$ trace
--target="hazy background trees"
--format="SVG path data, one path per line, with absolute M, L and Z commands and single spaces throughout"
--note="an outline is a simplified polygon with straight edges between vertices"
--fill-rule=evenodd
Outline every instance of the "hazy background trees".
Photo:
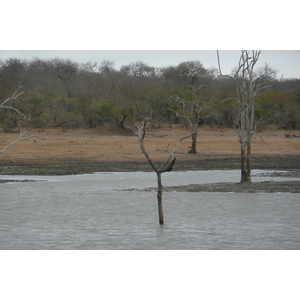
M 235 89 L 233 84 L 229 79 L 216 77 L 215 69 L 205 69 L 200 61 L 187 61 L 174 66 L 156 68 L 140 61 L 122 66 L 118 71 L 114 66 L 114 62 L 107 60 L 100 62 L 88 62 L 80 64 L 69 59 L 54 58 L 46 60 L 35 58 L 28 60 L 22 60 L 15 58 L 10 58 L 5 60 L 0 60 L 0 100 L 4 100 L 12 94 L 18 86 L 22 85 L 25 92 L 14 105 L 20 111 L 27 115 L 29 120 L 23 119 L 13 111 L 7 110 L 0 110 L 0 124 L 6 132 L 19 130 L 18 125 L 41 129 L 50 126 L 60 126 L 64 128 L 93 128 L 108 123 L 121 127 L 126 116 L 126 110 L 133 104 L 137 105 L 142 113 L 151 114 L 151 122 L 148 126 L 158 126 L 165 122 L 169 124 L 178 123 L 188 128 L 187 117 L 192 122 L 195 132 L 198 124 L 204 124 L 228 127 L 233 127 L 238 113 L 236 105 L 228 99 L 234 95 Z M 274 125 L 279 128 L 300 129 L 300 79 L 285 79 L 281 84 L 260 92 L 256 97 L 255 115 L 263 120 L 257 126 L 258 130 L 269 125 Z

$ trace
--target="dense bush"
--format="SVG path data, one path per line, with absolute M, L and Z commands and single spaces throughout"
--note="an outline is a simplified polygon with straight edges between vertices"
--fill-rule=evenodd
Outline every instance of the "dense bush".
M 38 128 L 44 128 L 48 126 L 56 126 L 78 128 L 84 127 L 93 128 L 108 123 L 114 123 L 121 127 L 128 116 L 128 110 L 133 103 L 138 106 L 143 114 L 152 117 L 153 121 L 152 125 L 157 126 L 162 122 L 168 122 L 171 127 L 174 122 L 185 122 L 184 118 L 178 118 L 169 109 L 175 110 L 179 108 L 178 104 L 171 100 L 183 98 L 187 101 L 199 103 L 206 109 L 201 109 L 198 118 L 206 124 L 230 127 L 234 127 L 237 111 L 236 101 L 232 99 L 234 92 L 234 88 L 231 81 L 217 78 L 213 69 L 205 69 L 199 61 L 182 62 L 178 65 L 158 69 L 141 62 L 134 63 L 121 67 L 119 71 L 114 68 L 112 62 L 106 61 L 99 65 L 90 63 L 80 64 L 59 58 L 47 60 L 34 59 L 29 61 L 11 58 L 0 62 L 0 103 L 10 96 L 18 86 L 22 85 L 25 93 L 11 104 L 28 117 L 29 121 L 25 121 L 13 111 L 0 110 L 0 122 L 3 128 L 7 131 L 15 130 L 20 124 Z M 256 119 L 262 126 L 273 124 L 278 127 L 300 129 L 300 79 L 289 79 L 284 81 L 273 88 L 261 93 L 256 100 Z

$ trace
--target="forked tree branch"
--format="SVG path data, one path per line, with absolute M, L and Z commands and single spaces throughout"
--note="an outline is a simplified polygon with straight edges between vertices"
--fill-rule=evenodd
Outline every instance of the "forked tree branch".
M 13 95 L 5 100 L 0 104 L 0 108 L 10 109 L 15 111 L 16 112 L 20 115 L 27 120 L 29 119 L 17 109 L 11 105 L 7 105 L 10 100 L 14 100 L 18 98 L 18 97 L 24 93 L 24 91 L 18 93 L 18 90 L 23 87 L 21 86 L 19 86 L 15 91 Z
M 17 162 L 16 161 L 10 154 L 6 152 L 7 149 L 11 147 L 17 143 L 21 141 L 25 141 L 26 140 L 35 143 L 41 144 L 44 149 L 50 157 L 50 153 L 46 150 L 42 141 L 45 139 L 37 135 L 31 135 L 26 131 L 23 132 L 22 128 L 19 124 L 20 131 L 20 135 L 19 138 L 14 141 L 8 145 L 7 145 L 0 150 L 0 154 L 3 154 L 8 156 L 13 162 Z M 15 111 L 25 119 L 28 120 L 28 118 L 17 109 L 10 104 L 9 106 L 8 102 L 12 100 L 15 100 L 21 95 L 25 92 L 24 91 L 20 92 L 18 92 L 21 87 L 23 86 L 19 86 L 15 91 L 12 96 L 3 101 L 0 105 L 0 108 L 9 109 Z
M 169 156 L 163 168 L 168 164 L 179 147 L 181 143 L 183 140 L 188 138 L 192 136 L 192 134 L 191 134 L 187 136 L 185 136 L 180 139 L 177 138 L 175 132 L 175 130 L 172 132 L 174 137 L 177 141 L 177 145 L 172 149 L 174 150 L 170 150 L 169 148 L 170 144 L 167 146 L 168 153 L 169 151 Z
M 48 152 L 44 146 L 44 142 L 40 140 L 45 140 L 44 138 L 37 135 L 31 135 L 26 131 L 23 132 L 21 127 L 19 124 L 20 130 L 20 134 L 19 138 L 14 141 L 8 145 L 7 145 L 1 150 L 0 151 L 0 155 L 1 153 L 8 156 L 9 156 L 12 161 L 15 162 L 17 161 L 8 153 L 5 151 L 9 148 L 21 141 L 25 141 L 25 140 L 35 143 L 41 144 L 47 154 L 50 156 L 49 152 Z
M 139 110 L 138 109 L 139 114 L 142 119 L 142 124 L 139 126 L 133 123 L 129 126 L 130 125 L 125 125 L 124 127 L 131 130 L 137 137 L 138 135 L 140 147 L 143 153 L 147 159 L 152 168 L 157 174 L 161 172 L 158 167 L 154 164 L 150 156 L 147 151 L 144 143 L 144 139 L 146 135 L 146 127 L 147 119 L 141 114 Z M 164 165 L 163 170 L 172 158 L 174 154 L 179 147 L 181 142 L 185 139 L 191 136 L 191 134 L 180 139 L 177 139 L 174 130 L 173 132 L 174 137 L 177 141 L 177 143 L 175 147 L 171 151 L 168 144 L 167 149 L 169 153 L 169 156 L 167 160 Z

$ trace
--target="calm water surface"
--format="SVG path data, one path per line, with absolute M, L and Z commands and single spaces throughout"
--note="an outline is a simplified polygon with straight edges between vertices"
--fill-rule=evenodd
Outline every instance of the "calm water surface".
M 156 187 L 156 174 L 146 172 L 120 172 L 118 173 L 100 173 L 70 176 L 0 176 L 0 179 L 33 179 L 39 181 L 0 184 L 0 249 L 168 249 L 300 249 L 300 199 L 299 194 L 285 193 L 250 193 L 246 194 L 230 193 L 205 193 L 163 192 L 163 202 L 165 225 L 159 227 L 158 218 L 156 192 L 130 191 L 125 189 Z M 187 172 L 174 172 L 163 174 L 163 182 L 164 186 L 197 183 L 228 182 L 239 182 L 240 171 L 189 171 Z M 253 177 L 254 181 L 273 180 L 289 180 L 289 178 L 265 177 Z M 254 170 L 253 174 L 258 176 L 263 170 Z

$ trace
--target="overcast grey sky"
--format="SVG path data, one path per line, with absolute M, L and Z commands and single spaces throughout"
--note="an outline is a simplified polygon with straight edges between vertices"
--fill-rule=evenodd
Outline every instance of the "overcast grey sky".
M 99 63 L 105 59 L 114 61 L 117 70 L 123 65 L 138 61 L 142 61 L 152 66 L 159 67 L 163 66 L 176 65 L 181 62 L 192 60 L 200 60 L 205 68 L 218 67 L 216 50 L 0 50 L 0 58 L 4 60 L 11 57 L 31 59 L 34 57 L 45 59 L 57 57 L 65 58 L 69 58 L 80 63 L 84 63 L 90 61 Z M 300 78 L 300 50 L 263 50 L 259 59 L 258 66 L 262 66 L 266 63 L 269 63 L 271 67 L 277 70 L 279 78 L 283 73 L 285 78 Z M 233 67 L 237 66 L 240 54 L 240 50 L 220 50 L 220 54 L 222 70 L 224 74 L 230 73 Z
M 142 5 L 140 1 L 132 0 L 124 1 L 118 0 L 102 2 L 95 6 L 94 1 L 76 2 L 53 0 L 50 5 L 39 7 L 31 0 L 25 1 L 5 1 L 2 6 L 3 13 L 1 23 L 6 25 L 1 34 L 1 43 L 0 58 L 16 57 L 30 59 L 34 57 L 45 58 L 59 57 L 68 58 L 81 63 L 89 61 L 100 62 L 106 59 L 114 61 L 115 66 L 118 70 L 122 65 L 137 61 L 141 61 L 156 67 L 175 65 L 181 62 L 191 60 L 199 60 L 206 68 L 217 67 L 216 51 L 211 49 L 224 49 L 220 53 L 223 73 L 229 73 L 238 63 L 240 52 L 225 49 L 264 49 L 259 60 L 260 67 L 269 62 L 271 67 L 278 70 L 278 76 L 284 73 L 284 78 L 300 78 L 300 46 L 298 36 L 298 11 L 292 0 L 286 0 L 284 5 L 255 0 L 250 3 L 245 2 L 227 1 L 216 0 L 204 3 L 194 0 L 188 0 L 183 3 L 169 1 L 153 0 Z

